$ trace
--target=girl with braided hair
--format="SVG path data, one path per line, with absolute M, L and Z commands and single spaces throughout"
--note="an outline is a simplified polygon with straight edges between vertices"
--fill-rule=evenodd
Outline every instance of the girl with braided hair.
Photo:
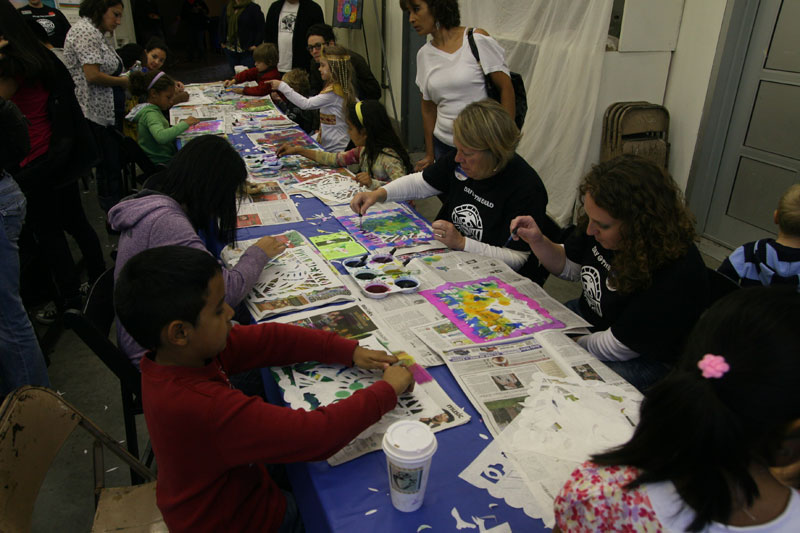
M 272 89 L 281 92 L 285 98 L 302 110 L 320 110 L 320 131 L 317 139 L 324 151 L 333 152 L 343 152 L 349 142 L 348 127 L 346 119 L 347 106 L 355 101 L 355 90 L 353 85 L 354 73 L 347 50 L 337 45 L 328 45 L 324 47 L 319 67 L 320 75 L 325 84 L 320 94 L 309 98 L 304 97 L 296 92 L 287 83 L 277 80 L 271 80 Z

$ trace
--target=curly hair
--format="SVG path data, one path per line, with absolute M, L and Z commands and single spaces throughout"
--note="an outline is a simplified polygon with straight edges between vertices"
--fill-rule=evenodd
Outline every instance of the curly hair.
M 426 3 L 433 17 L 435 22 L 437 22 L 443 27 L 448 29 L 460 26 L 460 14 L 458 0 L 420 0 Z M 410 0 L 400 0 L 399 3 L 402 10 L 409 11 L 411 8 Z
M 582 204 L 585 194 L 589 194 L 597 206 L 607 211 L 610 216 L 620 221 L 620 241 L 612 262 L 611 276 L 616 289 L 623 293 L 629 293 L 650 287 L 653 273 L 666 264 L 684 255 L 696 236 L 693 216 L 687 207 L 682 193 L 667 172 L 649 160 L 633 155 L 623 155 L 595 166 L 583 179 L 579 188 Z M 588 217 L 584 212 L 579 219 L 579 228 L 585 231 L 588 225 Z

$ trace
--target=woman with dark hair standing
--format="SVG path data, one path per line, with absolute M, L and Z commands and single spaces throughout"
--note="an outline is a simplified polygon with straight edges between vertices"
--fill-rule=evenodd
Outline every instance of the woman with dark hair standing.
M 106 270 L 100 243 L 83 210 L 77 179 L 93 162 L 92 139 L 75 97 L 72 79 L 63 64 L 40 42 L 7 0 L 0 0 L 0 33 L 9 43 L 4 47 L 0 61 L 0 95 L 16 104 L 28 121 L 31 150 L 14 175 L 27 198 L 28 204 L 25 230 L 21 242 L 24 251 L 36 257 L 36 275 L 42 277 L 37 282 L 49 288 L 55 305 L 49 305 L 37 314 L 37 320 L 51 324 L 59 310 L 70 307 L 80 307 L 79 276 L 65 236 L 65 230 L 75 238 L 85 259 L 90 283 Z
M 106 211 L 121 199 L 123 190 L 121 171 L 118 136 L 111 128 L 120 130 L 125 97 L 124 90 L 129 84 L 128 78 L 120 75 L 123 69 L 122 60 L 106 40 L 104 35 L 113 31 L 120 25 L 123 12 L 123 0 L 82 0 L 79 10 L 80 18 L 68 32 L 64 47 L 64 60 L 75 83 L 75 92 L 84 114 L 90 122 L 102 157 L 96 175 L 100 206 Z
M 630 441 L 615 449 L 594 456 L 571 474 L 555 501 L 556 532 L 627 531 L 795 533 L 800 525 L 800 493 L 784 485 L 774 474 L 775 470 L 800 462 L 800 330 L 796 325 L 800 310 L 800 295 L 788 287 L 755 288 L 739 290 L 716 302 L 701 318 L 694 328 L 676 370 L 649 391 L 642 404 L 639 423 Z
M 264 25 L 265 19 L 260 6 L 251 0 L 229 0 L 227 5 L 222 10 L 219 29 L 220 33 L 220 40 L 232 73 L 236 65 L 243 65 L 251 69 L 255 66 L 252 53 L 258 45 L 264 41 Z
M 467 28 L 460 26 L 460 14 L 457 0 L 400 0 L 400 7 L 409 12 L 409 22 L 420 36 L 433 36 L 417 53 L 417 66 L 416 83 L 422 94 L 422 114 L 426 148 L 426 156 L 416 164 L 415 170 L 419 171 L 450 152 L 456 152 L 453 140 L 453 122 L 464 107 L 473 102 L 486 99 L 485 76 L 489 77 L 500 92 L 502 105 L 512 119 L 515 115 L 515 96 L 503 48 L 482 29 L 474 29 L 473 37 L 481 59 L 480 65 L 476 60 L 469 45 Z
M 109 220 L 112 227 L 121 232 L 115 269 L 115 278 L 128 260 L 142 250 L 167 245 L 182 245 L 209 251 L 198 233 L 212 230 L 215 235 L 208 235 L 209 239 L 215 238 L 224 243 L 235 242 L 237 200 L 236 193 L 243 187 L 247 173 L 243 160 L 227 141 L 219 137 L 209 135 L 196 138 L 187 143 L 174 157 L 165 171 L 152 177 L 141 192 L 124 200 L 109 211 Z M 233 307 L 239 304 L 250 290 L 268 261 L 283 252 L 285 245 L 272 237 L 266 236 L 245 251 L 235 268 L 223 270 L 226 302 Z M 118 323 L 118 336 L 119 346 L 137 366 L 144 351 Z
M 645 388 L 665 375 L 674 362 L 685 338 L 708 303 L 708 279 L 704 263 L 694 243 L 695 235 L 693 219 L 677 186 L 668 174 L 652 162 L 636 156 L 625 155 L 595 166 L 584 178 L 580 186 L 584 211 L 576 231 L 563 246 L 548 240 L 531 217 L 518 217 L 511 222 L 510 230 L 517 232 L 515 238 L 524 240 L 549 272 L 567 280 L 582 282 L 583 291 L 576 310 L 594 326 L 595 332 L 577 340 L 581 345 L 638 388 Z

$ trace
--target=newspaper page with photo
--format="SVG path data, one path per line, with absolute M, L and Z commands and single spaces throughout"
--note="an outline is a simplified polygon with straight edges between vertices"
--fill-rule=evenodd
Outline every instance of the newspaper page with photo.
M 522 411 L 529 387 L 536 378 L 544 376 L 555 378 L 577 377 L 583 381 L 592 381 L 616 386 L 634 394 L 637 390 L 557 329 L 534 333 L 531 339 L 516 340 L 502 344 L 465 346 L 442 353 L 442 357 L 458 383 L 476 409 L 480 412 L 489 431 L 496 437 Z

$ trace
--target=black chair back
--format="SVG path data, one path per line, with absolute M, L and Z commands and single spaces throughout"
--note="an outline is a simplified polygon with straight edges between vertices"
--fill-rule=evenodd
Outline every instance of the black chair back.
M 709 267 L 706 267 L 708 277 L 709 297 L 709 306 L 728 294 L 740 288 L 738 284 L 723 274 Z

